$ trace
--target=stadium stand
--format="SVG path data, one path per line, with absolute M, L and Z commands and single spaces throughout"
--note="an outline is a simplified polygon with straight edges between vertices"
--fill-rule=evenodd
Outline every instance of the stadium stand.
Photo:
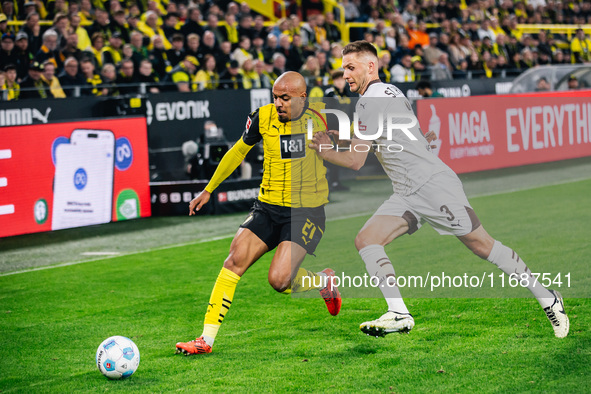
M 376 46 L 380 55 L 381 75 L 385 82 L 407 82 L 472 78 L 514 77 L 537 65 L 591 63 L 591 3 L 579 0 L 422 0 L 346 0 L 338 3 L 333 0 L 266 1 L 267 8 L 258 8 L 256 2 L 144 0 L 138 1 L 71 0 L 2 0 L 0 17 L 0 70 L 16 66 L 19 84 L 35 63 L 42 64 L 49 60 L 55 65 L 55 76 L 65 75 L 65 59 L 72 57 L 79 62 L 88 59 L 92 61 L 97 74 L 104 75 L 113 64 L 121 81 L 122 65 L 127 58 L 133 61 L 134 75 L 138 75 L 141 61 L 149 60 L 154 72 L 151 81 L 159 81 L 163 91 L 174 89 L 163 86 L 187 55 L 195 59 L 196 70 L 190 74 L 192 91 L 207 89 L 244 89 L 270 86 L 279 73 L 286 71 L 302 71 L 312 86 L 329 86 L 331 72 L 340 68 L 339 49 L 343 43 L 359 39 L 368 40 Z M 125 88 L 114 89 L 112 80 L 106 89 L 97 89 L 96 79 L 85 77 L 79 72 L 79 78 L 70 77 L 68 83 L 79 80 L 88 85 L 72 91 L 74 96 L 84 92 L 137 93 L 147 91 L 135 79 L 127 76 Z M 3 84 L 1 99 L 8 100 L 29 96 L 9 94 L 9 88 Z M 309 60 L 311 56 L 318 59 L 318 67 Z M 206 67 L 215 61 L 215 69 Z

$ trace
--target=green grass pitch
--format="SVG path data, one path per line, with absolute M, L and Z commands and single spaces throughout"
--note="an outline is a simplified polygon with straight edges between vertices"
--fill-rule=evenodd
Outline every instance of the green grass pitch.
M 345 298 L 340 316 L 331 317 L 320 298 L 297 298 L 276 294 L 267 282 L 270 253 L 253 266 L 241 280 L 211 355 L 188 357 L 174 354 L 174 343 L 191 339 L 201 332 L 203 317 L 213 283 L 227 254 L 230 238 L 94 261 L 87 263 L 0 277 L 0 392 L 75 392 L 379 392 L 583 392 L 589 390 L 591 356 L 589 259 L 591 211 L 588 207 L 591 180 L 470 199 L 487 231 L 518 251 L 533 271 L 572 272 L 571 289 L 562 289 L 572 328 L 567 339 L 557 339 L 537 302 L 523 289 L 510 295 L 523 298 L 480 298 L 477 293 L 460 293 L 454 298 L 408 298 L 407 303 L 417 323 L 410 335 L 392 335 L 378 339 L 361 334 L 358 323 L 375 318 L 385 311 L 385 302 L 372 292 L 367 298 Z M 428 227 L 411 236 L 405 236 L 386 247 L 399 276 L 414 272 L 454 270 L 501 273 L 494 266 L 471 255 L 454 237 L 441 237 Z M 353 237 L 368 216 L 329 221 L 316 258 L 307 258 L 303 265 L 316 269 L 327 267 L 363 274 L 363 265 L 353 246 Z M 98 372 L 94 359 L 97 346 L 111 334 L 131 337 L 142 352 L 139 370 L 127 381 L 109 381 Z M 168 236 L 164 226 L 160 237 Z

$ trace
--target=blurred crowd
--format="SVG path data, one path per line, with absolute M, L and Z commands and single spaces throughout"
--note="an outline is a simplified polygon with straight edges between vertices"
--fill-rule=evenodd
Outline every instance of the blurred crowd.
M 269 88 L 280 74 L 286 71 L 300 71 L 311 85 L 328 85 L 341 67 L 342 36 L 334 20 L 340 20 L 340 9 L 325 10 L 321 0 L 304 0 L 285 2 L 288 16 L 270 25 L 245 2 L 193 0 L 25 0 L 1 0 L 0 27 L 0 85 L 3 99 L 114 95 L 172 90 L 193 91 L 212 89 L 236 89 Z M 591 62 L 591 41 L 580 28 L 572 38 L 541 29 L 534 34 L 524 34 L 517 24 L 591 24 L 591 3 L 587 1 L 561 0 L 345 0 L 341 2 L 346 22 L 367 22 L 369 27 L 355 27 L 350 30 L 350 40 L 364 39 L 373 43 L 378 50 L 381 80 L 392 83 L 465 78 L 511 77 L 537 65 Z M 52 21 L 47 27 L 39 21 Z

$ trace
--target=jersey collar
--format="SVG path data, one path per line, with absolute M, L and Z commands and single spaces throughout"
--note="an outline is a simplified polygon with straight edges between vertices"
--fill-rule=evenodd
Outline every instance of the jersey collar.
M 297 118 L 291 120 L 293 121 L 291 122 L 299 120 L 305 113 L 308 109 L 309 108 L 309 104 L 307 100 L 305 101 L 305 105 L 300 114 Z
M 365 92 L 366 94 L 370 86 L 374 84 L 381 83 L 381 81 L 378 77 L 378 79 L 373 80 L 369 82 L 363 95 L 361 96 L 365 95 Z

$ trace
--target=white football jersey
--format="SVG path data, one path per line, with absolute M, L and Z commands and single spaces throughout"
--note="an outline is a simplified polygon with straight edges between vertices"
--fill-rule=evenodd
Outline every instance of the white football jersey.
M 392 180 L 394 193 L 403 196 L 410 195 L 420 188 L 433 174 L 452 170 L 433 153 L 419 126 L 418 120 L 408 100 L 398 88 L 392 85 L 377 81 L 370 83 L 366 91 L 356 104 L 356 112 L 359 116 L 358 123 L 358 133 L 366 140 L 373 140 L 375 153 L 389 178 Z

